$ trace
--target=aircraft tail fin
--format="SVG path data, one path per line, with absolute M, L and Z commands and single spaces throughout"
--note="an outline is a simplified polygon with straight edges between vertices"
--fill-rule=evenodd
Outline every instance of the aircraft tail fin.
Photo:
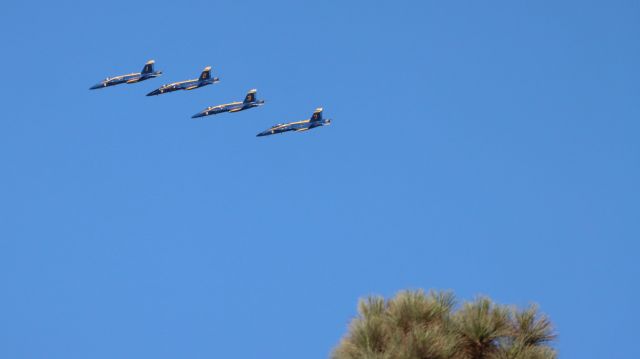
M 310 119 L 311 122 L 315 122 L 320 121 L 322 120 L 322 116 L 323 108 L 317 108 L 312 115 Z
M 202 72 L 199 78 L 199 80 L 209 80 L 211 77 L 211 73 L 210 75 L 211 70 L 211 66 L 207 66 Z
M 256 94 L 257 90 L 256 89 L 252 89 L 247 93 L 245 98 L 243 102 L 245 103 L 249 103 L 253 102 L 257 100 Z
M 153 73 L 154 71 L 154 65 L 155 61 L 153 60 L 149 60 L 145 65 L 142 70 L 142 74 L 146 74 Z

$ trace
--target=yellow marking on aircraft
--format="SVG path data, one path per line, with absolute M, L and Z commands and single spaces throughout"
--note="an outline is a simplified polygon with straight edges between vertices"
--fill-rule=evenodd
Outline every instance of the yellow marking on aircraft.
M 107 81 L 114 80 L 118 80 L 124 78 L 128 76 L 137 76 L 142 74 L 140 73 L 129 73 L 131 74 L 120 75 L 112 77 L 108 77 L 104 80 Z
M 215 109 L 219 109 L 223 108 L 227 106 L 235 105 L 239 105 L 243 103 L 239 102 L 233 102 L 231 103 L 223 104 L 215 106 L 208 107 L 208 110 Z
M 309 123 L 311 121 L 309 120 L 303 120 L 301 121 L 294 122 L 287 124 L 290 125 L 301 124 L 305 123 Z
M 294 122 L 278 125 L 277 125 L 272 128 L 277 129 L 278 129 L 293 125 L 301 124 L 305 123 L 309 123 L 311 121 L 309 120 L 303 120 L 301 121 Z
M 191 80 L 186 80 L 172 83 L 163 85 L 162 88 L 165 88 L 178 85 L 189 82 L 196 82 L 199 80 L 193 79 Z
M 195 79 L 192 79 L 190 80 L 186 80 L 172 83 L 169 85 L 177 85 L 189 82 L 195 82 L 199 80 Z
M 136 76 L 141 74 L 139 73 L 129 73 L 131 74 L 121 75 L 114 77 L 115 78 L 123 78 L 129 76 Z

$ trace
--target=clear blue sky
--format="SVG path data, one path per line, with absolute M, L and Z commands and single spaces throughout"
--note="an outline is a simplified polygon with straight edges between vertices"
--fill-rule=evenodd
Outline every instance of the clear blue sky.
M 560 335 L 557 347 L 564 358 L 638 358 L 640 250 L 640 4 L 636 1 L 395 1 L 382 5 L 371 1 L 83 2 L 6 2 L 0 14 L 2 114 L 0 128 L 0 357 L 10 359 L 326 358 L 346 329 L 359 297 L 369 294 L 391 295 L 404 288 L 452 289 L 463 300 L 485 293 L 500 302 L 521 305 L 536 301 L 553 319 Z M 306 118 L 320 105 L 334 125 L 308 132 L 256 139 L 255 134 L 275 123 Z M 238 100 L 252 87 L 268 102 L 263 108 L 194 121 L 189 117 L 206 106 Z M 222 82 L 202 89 L 150 98 L 143 95 L 162 84 L 194 77 L 208 64 Z M 165 74 L 159 79 L 95 91 L 87 88 L 106 76 L 138 71 L 151 57 Z

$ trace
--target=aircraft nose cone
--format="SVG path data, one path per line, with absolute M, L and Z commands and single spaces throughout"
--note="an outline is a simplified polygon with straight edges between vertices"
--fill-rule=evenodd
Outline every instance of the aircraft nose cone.
M 91 90 L 102 88 L 104 87 L 104 84 L 100 83 L 94 85 L 89 88 Z
M 196 113 L 198 114 L 194 114 L 194 115 L 190 117 L 193 118 L 198 118 L 203 117 L 205 116 L 201 113 Z
M 161 94 L 159 93 L 161 92 L 157 89 L 155 90 L 150 92 L 145 96 L 153 96 Z

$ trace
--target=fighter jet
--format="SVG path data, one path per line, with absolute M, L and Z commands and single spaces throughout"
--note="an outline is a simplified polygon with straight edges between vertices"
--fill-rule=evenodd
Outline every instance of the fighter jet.
M 301 121 L 284 124 L 279 124 L 275 125 L 268 129 L 262 132 L 257 134 L 258 137 L 263 136 L 271 135 L 285 132 L 289 131 L 293 131 L 300 132 L 309 130 L 317 127 L 329 125 L 331 124 L 331 119 L 323 119 L 322 116 L 323 108 L 317 108 L 314 112 L 310 119 Z
M 160 71 L 154 71 L 154 60 L 151 60 L 146 63 L 144 67 L 140 73 L 134 73 L 112 77 L 108 77 L 99 83 L 91 87 L 90 90 L 103 88 L 120 84 L 125 83 L 129 84 L 138 82 L 146 80 L 152 78 L 158 77 L 163 73 Z
M 256 95 L 256 89 L 252 89 L 247 93 L 243 102 L 234 102 L 206 108 L 202 111 L 192 116 L 192 118 L 196 118 L 208 116 L 226 112 L 237 112 L 256 107 L 260 106 L 264 104 L 264 100 L 257 100 Z
M 152 96 L 175 91 L 180 90 L 191 90 L 208 85 L 219 82 L 219 78 L 215 77 L 211 79 L 211 67 L 207 66 L 202 72 L 198 79 L 187 80 L 164 85 L 157 89 L 147 94 L 147 96 Z

